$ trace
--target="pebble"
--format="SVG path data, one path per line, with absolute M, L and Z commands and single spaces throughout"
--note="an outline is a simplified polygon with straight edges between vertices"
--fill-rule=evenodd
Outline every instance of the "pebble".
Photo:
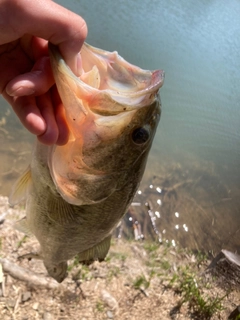
M 110 308 L 116 312 L 117 310 L 118 312 L 118 308 L 119 308 L 117 300 L 107 291 L 106 290 L 102 290 L 101 293 L 101 297 L 105 304 L 107 304 Z
M 113 314 L 110 310 L 108 311 L 107 312 L 107 316 L 109 319 L 113 319 Z
M 43 320 L 52 320 L 53 318 L 51 314 L 52 313 L 46 312 L 44 312 L 43 316 Z
M 38 302 L 35 302 L 32 307 L 34 310 L 38 310 L 39 304 Z
M 7 302 L 8 307 L 12 307 L 12 309 L 15 305 L 15 300 L 13 299 L 8 299 Z
M 23 293 L 22 296 L 22 302 L 25 302 L 31 299 L 31 292 L 29 291 L 27 291 Z

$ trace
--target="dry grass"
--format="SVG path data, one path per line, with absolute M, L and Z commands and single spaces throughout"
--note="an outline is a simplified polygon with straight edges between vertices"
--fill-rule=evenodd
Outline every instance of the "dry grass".
M 205 256 L 193 254 L 179 249 L 153 243 L 120 241 L 114 240 L 106 260 L 100 264 L 96 262 L 89 267 L 78 265 L 74 260 L 70 262 L 68 278 L 54 290 L 43 288 L 14 279 L 4 272 L 3 282 L 0 286 L 0 313 L 3 320 L 13 319 L 22 320 L 42 319 L 46 320 L 83 319 L 94 319 L 141 320 L 150 319 L 154 320 L 175 319 L 226 319 L 231 312 L 239 303 L 239 293 L 235 291 L 230 292 L 216 286 L 214 280 L 202 274 L 209 263 Z M 27 238 L 12 228 L 12 221 L 24 215 L 22 208 L 12 209 L 8 208 L 7 198 L 0 198 L 0 215 L 5 212 L 8 214 L 6 220 L 0 226 L 0 258 L 6 258 L 16 264 L 37 273 L 42 276 L 47 277 L 46 271 L 43 266 L 41 261 L 17 261 L 18 256 L 36 248 L 37 244 L 35 240 Z M 207 306 L 208 313 L 204 313 L 201 304 Z

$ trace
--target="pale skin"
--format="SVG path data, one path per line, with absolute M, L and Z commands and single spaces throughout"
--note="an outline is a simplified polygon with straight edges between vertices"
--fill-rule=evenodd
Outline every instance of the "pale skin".
M 64 116 L 64 110 L 54 85 L 54 80 L 52 75 L 48 53 L 47 45 L 49 41 L 58 46 L 65 60 L 75 74 L 82 63 L 79 52 L 84 41 L 87 35 L 87 27 L 84 19 L 72 12 L 49 0 L 0 0 L 0 92 L 3 96 L 10 104 L 24 126 L 32 133 L 37 136 L 38 140 L 43 143 L 49 145 L 56 144 L 61 145 L 66 143 L 68 139 L 68 128 Z

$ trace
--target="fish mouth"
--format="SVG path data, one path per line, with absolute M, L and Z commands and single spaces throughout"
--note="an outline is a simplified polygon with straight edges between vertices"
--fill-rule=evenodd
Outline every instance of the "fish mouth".
M 95 103 L 94 96 L 89 107 L 96 112 L 100 112 L 102 114 L 114 114 L 131 110 L 150 103 L 149 98 L 150 100 L 155 96 L 151 94 L 156 92 L 163 85 L 164 74 L 163 70 L 156 70 L 152 72 L 147 70 L 144 70 L 131 64 L 118 55 L 116 51 L 110 53 L 100 49 L 95 48 L 85 43 L 82 48 L 81 53 L 83 63 L 82 66 L 84 72 L 81 78 L 84 82 L 85 75 L 92 72 L 91 66 L 98 66 L 96 76 L 99 80 L 96 89 L 100 90 L 97 95 L 103 95 L 104 98 L 107 93 L 115 102 L 114 109 L 106 109 L 99 108 L 100 103 Z M 117 101 L 119 105 L 115 105 Z
M 81 101 L 81 110 L 83 114 L 87 114 L 88 108 L 93 112 L 102 115 L 115 115 L 124 112 L 135 110 L 143 106 L 151 104 L 156 98 L 156 94 L 163 84 L 164 78 L 164 71 L 160 70 L 150 71 L 142 69 L 129 63 L 115 52 L 109 52 L 96 48 L 84 43 L 81 51 L 82 65 L 78 71 L 80 77 L 75 76 L 65 62 L 61 55 L 57 46 L 49 43 L 49 51 L 53 72 L 58 89 L 61 99 L 65 100 L 61 93 L 61 89 L 63 89 L 63 81 L 72 89 L 71 93 L 74 91 Z M 73 114 L 73 106 L 63 102 L 64 106 L 68 113 Z M 80 112 L 78 104 L 78 113 Z

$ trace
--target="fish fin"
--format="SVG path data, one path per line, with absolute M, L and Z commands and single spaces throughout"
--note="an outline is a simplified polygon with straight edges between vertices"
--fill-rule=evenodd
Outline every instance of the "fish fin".
M 9 198 L 9 204 L 13 206 L 13 205 L 17 204 L 21 201 L 25 199 L 26 199 L 27 194 L 32 181 L 31 176 L 31 174 L 30 165 L 25 172 L 19 177 L 13 186 L 12 191 Z
M 79 262 L 89 265 L 90 264 L 97 260 L 100 262 L 104 260 L 109 250 L 110 246 L 111 239 L 111 235 L 105 238 L 105 239 L 95 246 L 85 251 L 78 254 Z
M 52 221 L 56 224 L 60 225 L 64 225 L 68 224 L 75 223 L 78 216 L 76 214 L 73 206 L 66 202 L 60 197 L 58 198 L 52 199 L 48 201 L 49 215 L 48 215 Z
M 25 216 L 24 218 L 23 218 L 19 220 L 14 223 L 14 228 L 19 231 L 25 234 L 30 237 L 33 236 L 32 232 L 31 232 L 27 223 L 27 220 Z

